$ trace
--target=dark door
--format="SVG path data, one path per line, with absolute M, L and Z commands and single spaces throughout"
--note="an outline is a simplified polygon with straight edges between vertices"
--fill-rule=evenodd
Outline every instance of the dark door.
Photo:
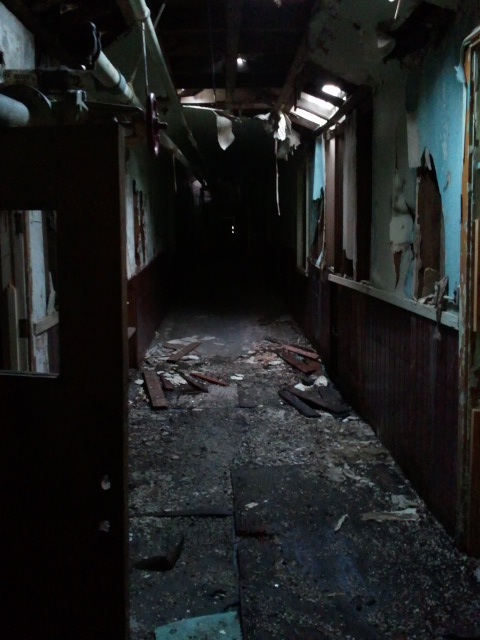
M 57 242 L 58 374 L 0 371 L 0 504 L 1 594 L 0 637 L 6 640 L 46 638 L 121 639 L 126 637 L 127 606 L 126 563 L 128 538 L 125 516 L 126 404 L 127 358 L 124 192 L 124 151 L 122 131 L 113 125 L 90 127 L 0 129 L 0 210 L 47 210 L 56 212 Z

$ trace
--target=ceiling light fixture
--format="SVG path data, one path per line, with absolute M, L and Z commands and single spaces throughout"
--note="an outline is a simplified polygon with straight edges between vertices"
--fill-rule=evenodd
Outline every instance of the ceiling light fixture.
M 338 86 L 331 84 L 327 84 L 322 87 L 322 91 L 327 94 L 336 97 L 343 97 L 343 93 L 344 93 Z

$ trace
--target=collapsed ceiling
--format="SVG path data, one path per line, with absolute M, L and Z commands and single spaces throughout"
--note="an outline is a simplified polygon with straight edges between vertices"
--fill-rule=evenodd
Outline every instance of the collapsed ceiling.
M 258 0 L 149 0 L 146 4 L 141 0 L 74 0 L 67 2 L 56 0 L 3 0 L 3 4 L 35 34 L 39 51 L 38 66 L 70 65 L 76 68 L 93 66 L 100 47 L 140 97 L 145 95 L 145 87 L 156 95 L 160 107 L 170 108 L 172 104 L 209 107 L 232 116 L 250 116 L 284 111 L 300 133 L 317 132 L 360 89 L 374 85 L 389 59 L 411 60 L 436 43 L 454 16 L 458 0 Z M 158 42 L 155 56 L 143 39 L 139 9 L 142 5 L 149 12 Z

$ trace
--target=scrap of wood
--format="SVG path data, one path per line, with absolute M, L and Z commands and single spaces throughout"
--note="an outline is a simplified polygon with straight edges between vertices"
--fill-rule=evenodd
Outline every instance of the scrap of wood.
M 367 521 L 371 520 L 379 522 L 390 521 L 418 521 L 420 517 L 415 508 L 407 508 L 402 511 L 386 512 L 372 512 L 364 513 L 360 516 L 363 521 Z
M 279 356 L 284 360 L 296 368 L 303 373 L 312 373 L 321 369 L 321 364 L 317 361 L 306 362 L 297 358 L 291 354 L 284 351 L 280 351 Z
M 279 339 L 275 337 L 267 336 L 265 336 L 264 340 L 277 344 L 282 345 L 282 341 Z
M 204 384 L 200 382 L 193 377 L 185 373 L 181 373 L 180 375 L 192 386 L 197 389 L 203 392 L 207 392 L 208 394 L 208 387 Z
M 37 336 L 47 331 L 51 328 L 59 324 L 59 315 L 58 311 L 54 311 L 54 312 L 44 317 L 37 322 L 33 324 L 33 333 Z
M 174 390 L 175 387 L 169 379 L 167 379 L 163 373 L 160 373 L 159 375 L 162 385 L 165 390 Z
M 315 351 L 305 349 L 297 347 L 292 345 L 282 344 L 281 347 L 283 349 L 297 354 L 313 360 L 318 360 L 320 359 L 318 355 Z
M 151 405 L 153 409 L 163 409 L 168 408 L 167 402 L 163 392 L 163 390 L 157 375 L 155 371 L 145 370 L 144 369 L 143 373 L 147 387 L 150 399 Z
M 303 415 L 306 417 L 314 417 L 316 418 L 320 416 L 317 411 L 313 409 L 307 404 L 293 394 L 287 389 L 282 389 L 277 392 L 282 399 L 295 408 Z
M 197 342 L 193 342 L 183 347 L 169 357 L 167 361 L 170 362 L 176 362 L 180 360 L 189 353 L 201 345 L 201 341 Z
M 317 393 L 312 393 L 307 391 L 303 391 L 294 387 L 289 387 L 288 391 L 299 398 L 325 411 L 336 414 L 346 414 L 349 410 L 349 406 L 332 398 L 323 398 Z
M 204 380 L 213 384 L 215 384 L 223 386 L 228 386 L 228 383 L 221 379 L 205 374 L 198 372 L 192 372 L 191 375 L 200 379 Z

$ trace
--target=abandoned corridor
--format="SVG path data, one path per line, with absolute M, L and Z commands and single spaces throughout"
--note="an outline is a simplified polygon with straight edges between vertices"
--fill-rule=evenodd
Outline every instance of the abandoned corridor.
M 130 369 L 129 424 L 130 622 L 132 640 L 174 637 L 182 638 L 305 639 L 389 639 L 474 638 L 480 634 L 480 587 L 473 563 L 455 549 L 452 541 L 431 515 L 369 426 L 335 394 L 335 389 L 320 361 L 311 373 L 303 373 L 283 358 L 289 355 L 306 364 L 300 355 L 281 346 L 312 350 L 278 293 L 264 284 L 267 280 L 258 269 L 246 277 L 246 268 L 232 268 L 232 260 L 202 271 L 201 264 L 189 264 L 183 286 L 176 285 L 176 300 L 147 351 L 141 369 L 155 372 L 163 382 L 167 408 L 152 409 L 142 370 Z M 312 417 L 306 417 L 280 397 L 278 392 L 298 384 L 308 394 L 329 399 L 330 411 L 308 404 Z M 175 363 L 171 356 L 188 345 L 196 347 Z

